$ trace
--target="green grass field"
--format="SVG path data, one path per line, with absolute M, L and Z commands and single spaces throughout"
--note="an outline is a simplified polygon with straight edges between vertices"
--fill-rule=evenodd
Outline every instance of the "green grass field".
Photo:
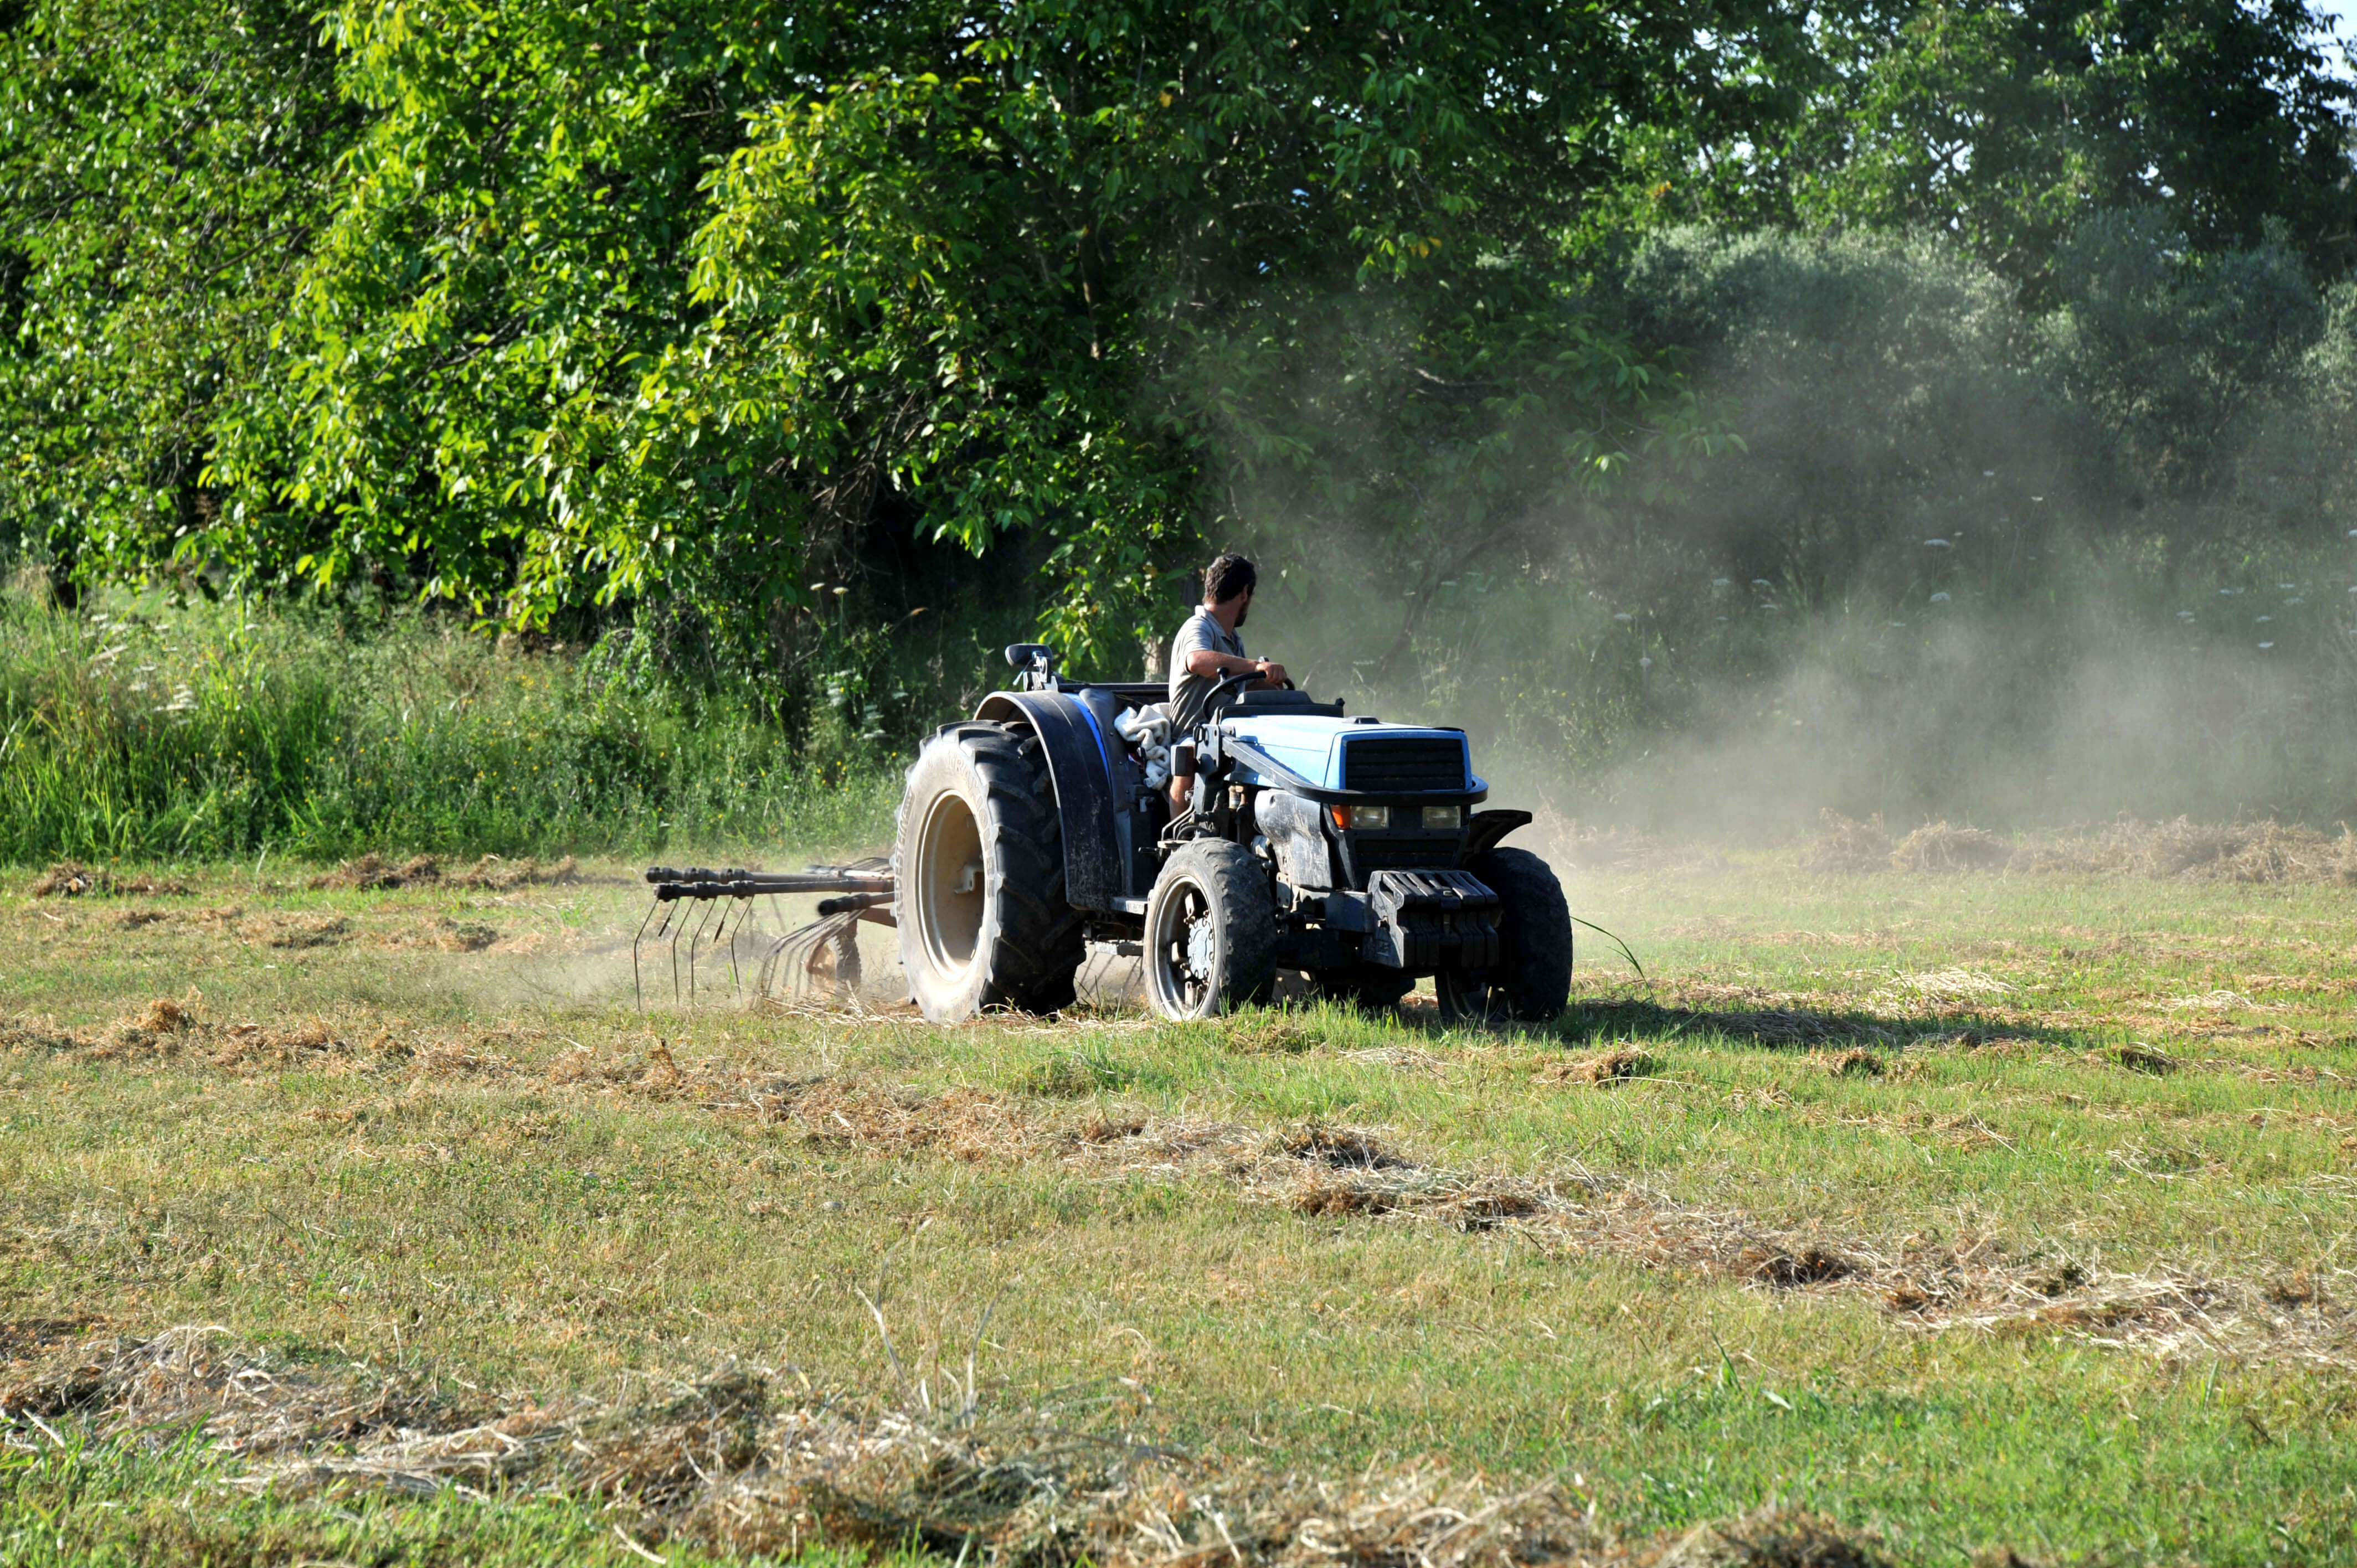
M 1 1353 L 0 1563 L 619 1563 L 894 1554 L 1127 1562 L 1668 1560 L 2315 1563 L 2357 1560 L 2357 946 L 2342 886 L 2028 875 L 1818 875 L 1784 858 L 1653 853 L 1566 869 L 1576 911 L 1627 936 L 1650 977 L 1588 942 L 1568 1015 L 1547 1033 L 1445 1032 L 1426 1004 L 1384 1018 L 1313 1008 L 1169 1027 L 1108 1000 L 1072 1017 L 931 1029 L 896 1011 L 631 1004 L 629 941 L 642 905 L 625 867 L 593 866 L 582 881 L 317 890 L 270 865 L 176 873 L 181 890 L 0 898 Z

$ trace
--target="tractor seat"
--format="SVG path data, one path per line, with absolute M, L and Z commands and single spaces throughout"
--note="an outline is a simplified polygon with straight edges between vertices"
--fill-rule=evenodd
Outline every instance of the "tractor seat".
M 1227 711 L 1231 715 L 1280 714 L 1288 715 L 1343 717 L 1343 703 L 1339 700 L 1329 703 L 1318 703 L 1308 693 L 1297 690 L 1265 689 L 1245 691 L 1240 693 Z

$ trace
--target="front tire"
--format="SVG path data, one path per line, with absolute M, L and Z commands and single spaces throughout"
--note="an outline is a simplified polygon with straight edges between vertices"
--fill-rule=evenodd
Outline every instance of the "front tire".
M 1574 955 L 1572 923 L 1560 883 L 1544 861 L 1525 850 L 1497 848 L 1469 857 L 1464 867 L 1501 897 L 1500 961 L 1494 967 L 1475 971 L 1445 971 L 1435 977 L 1443 1018 L 1452 1022 L 1482 1023 L 1499 1022 L 1547 1023 L 1561 1015 L 1567 1003 Z
M 1067 898 L 1060 818 L 1041 746 L 1035 736 L 977 724 L 935 736 L 924 743 L 909 772 L 898 825 L 894 874 L 900 953 L 912 999 L 930 1022 L 958 1023 L 992 1005 L 1049 1013 L 1073 1002 L 1075 975 L 1086 952 L 1082 918 Z
M 1146 917 L 1144 964 L 1148 1001 L 1159 1016 L 1175 1020 L 1216 1016 L 1268 995 L 1275 981 L 1277 939 L 1273 896 L 1266 869 L 1242 845 L 1207 839 L 1184 844 L 1168 856 L 1152 891 Z

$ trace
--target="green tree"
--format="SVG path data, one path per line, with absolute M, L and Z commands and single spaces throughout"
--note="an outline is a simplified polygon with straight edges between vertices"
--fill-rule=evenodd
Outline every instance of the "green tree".
M 1895 5 L 1874 1 L 1830 10 L 1820 31 L 1828 84 L 1793 130 L 1792 209 L 1803 221 L 1928 229 L 1955 234 L 2042 303 L 2056 252 L 2078 223 L 2094 213 L 2130 209 L 2156 211 L 2195 250 L 2255 246 L 2276 222 L 2320 276 L 2337 274 L 2357 258 L 2357 194 L 2350 177 L 2352 87 L 2327 69 L 2328 20 L 2300 0 L 1941 0 Z
M 337 91 L 333 59 L 306 5 L 243 0 L 190 8 L 142 0 L 37 0 L 0 24 L 0 525 L 57 555 L 70 574 L 136 576 L 192 553 L 223 521 L 221 492 L 205 475 L 217 424 L 286 371 L 273 337 L 332 199 L 332 172 L 359 120 Z M 237 525 L 265 533 L 278 520 L 266 503 Z
M 1361 449 L 1318 437 L 1282 353 L 1318 354 L 1335 332 L 1373 344 L 1410 407 L 1446 410 L 1381 457 L 1415 471 L 1363 482 L 1397 499 L 1452 492 L 1471 461 L 1592 482 L 1635 443 L 1682 431 L 1658 367 L 1580 317 L 1561 244 L 1620 177 L 1623 142 L 1704 59 L 1686 10 L 1615 15 L 1540 0 L 1433 5 L 1035 0 L 1002 5 L 579 7 L 530 0 L 484 6 L 348 4 L 332 27 L 371 124 L 349 163 L 347 199 L 308 263 L 289 330 L 300 360 L 285 396 L 226 427 L 221 470 L 243 493 L 293 472 L 251 511 L 303 510 L 306 573 L 332 582 L 376 558 L 413 561 L 425 585 L 530 619 L 581 597 L 691 596 L 748 647 L 776 639 L 888 491 L 933 535 L 977 551 L 1013 532 L 1045 540 L 1060 632 L 1103 658 L 1132 645 L 1158 565 L 1196 532 L 1234 527 L 1229 478 L 1293 462 L 1327 493 L 1349 493 Z M 1437 530 L 1456 515 L 1400 502 L 1399 523 Z M 224 535 L 234 558 L 263 559 L 269 541 Z M 1567 443 L 1538 436 L 1546 422 L 1589 433 Z

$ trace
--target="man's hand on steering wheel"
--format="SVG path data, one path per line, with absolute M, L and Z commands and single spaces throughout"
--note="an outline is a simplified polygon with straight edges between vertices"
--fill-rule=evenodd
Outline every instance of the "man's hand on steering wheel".
M 1266 660 L 1254 660 L 1250 667 L 1231 672 L 1222 677 L 1205 696 L 1202 712 L 1207 718 L 1232 702 L 1244 691 L 1261 686 L 1289 686 L 1282 666 Z

